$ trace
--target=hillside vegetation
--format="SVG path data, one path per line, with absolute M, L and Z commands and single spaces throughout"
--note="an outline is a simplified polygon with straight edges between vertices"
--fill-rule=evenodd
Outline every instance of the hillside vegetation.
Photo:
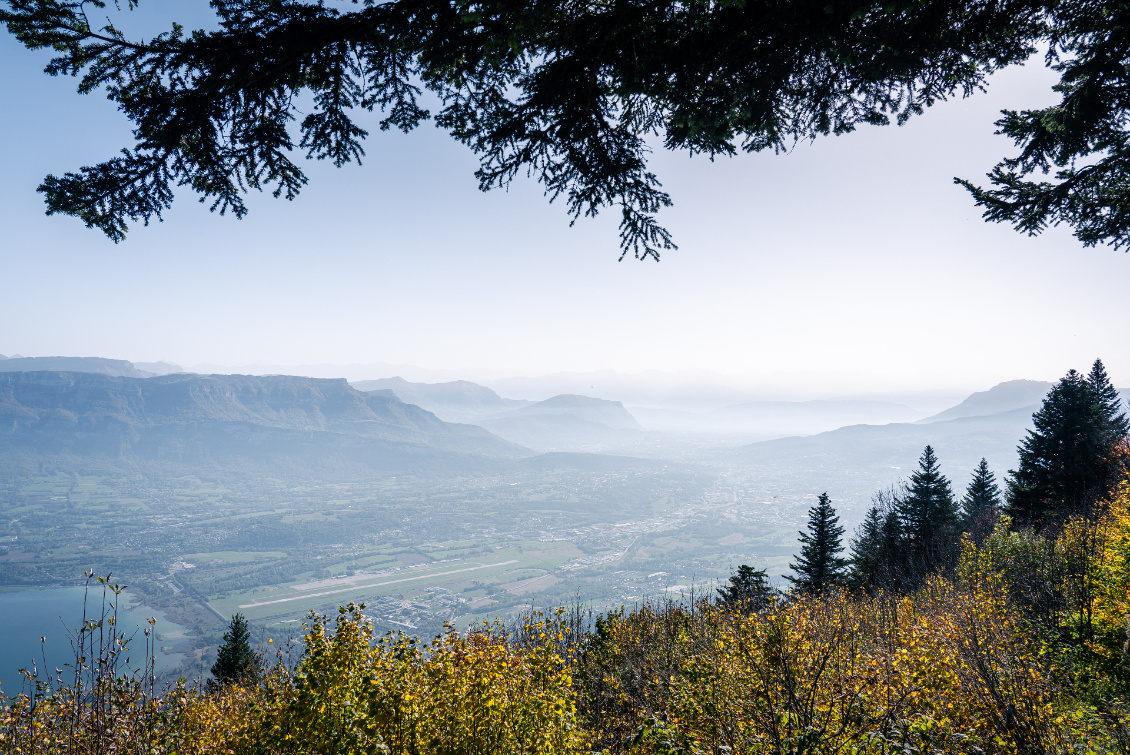
M 760 610 L 727 603 L 660 604 L 602 615 L 590 626 L 580 614 L 533 615 L 522 626 L 489 625 L 462 635 L 451 630 L 428 643 L 399 633 L 374 638 L 360 606 L 345 606 L 334 619 L 310 617 L 300 659 L 289 668 L 282 653 L 258 683 L 153 691 L 142 676 L 127 677 L 106 673 L 126 650 L 110 641 L 100 654 L 93 651 L 70 683 L 40 678 L 33 693 L 8 699 L 0 730 L 6 753 L 231 753 L 578 753 L 594 751 L 653 753 L 1125 753 L 1129 744 L 1127 617 L 1130 605 L 1130 486 L 1123 485 L 1096 520 L 1072 519 L 1056 539 L 1013 533 L 1004 522 L 979 546 L 967 537 L 958 567 L 949 577 L 933 576 L 912 593 L 836 591 L 791 595 Z M 1031 598 L 1018 591 L 1018 575 L 1035 557 L 1044 569 L 1051 610 L 1035 610 Z M 99 629 L 93 622 L 83 631 L 91 646 Z

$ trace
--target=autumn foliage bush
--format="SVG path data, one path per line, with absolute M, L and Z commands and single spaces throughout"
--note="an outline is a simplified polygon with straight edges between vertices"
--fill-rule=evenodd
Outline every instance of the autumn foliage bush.
M 1130 615 L 1130 488 L 1125 486 L 1098 518 L 1071 520 L 1054 536 L 1010 532 L 1004 521 L 978 545 L 966 540 L 957 570 L 932 577 L 910 595 L 840 591 L 784 596 L 770 606 L 660 603 L 608 613 L 589 625 L 579 613 L 531 616 L 515 628 L 492 624 L 461 633 L 451 630 L 427 643 L 397 632 L 375 637 L 359 606 L 346 606 L 332 619 L 311 617 L 298 664 L 270 668 L 258 685 L 154 690 L 137 677 L 102 675 L 102 687 L 63 685 L 4 701 L 0 749 L 13 753 L 368 754 L 575 753 L 865 755 L 955 753 L 1016 755 L 1130 753 L 1130 666 L 1127 625 Z

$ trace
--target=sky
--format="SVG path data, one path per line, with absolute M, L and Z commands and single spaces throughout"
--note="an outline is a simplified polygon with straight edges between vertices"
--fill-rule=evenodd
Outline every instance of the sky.
M 47 55 L 30 53 L 0 33 L 0 354 L 96 356 L 197 365 L 396 364 L 472 379 L 571 371 L 695 371 L 722 376 L 768 394 L 813 397 L 901 390 L 978 390 L 1014 378 L 1050 380 L 1102 357 L 1116 384 L 1130 387 L 1130 255 L 1104 247 L 1086 249 L 1063 227 L 1033 238 L 985 221 L 953 176 L 978 179 L 1014 148 L 992 131 L 999 109 L 1036 107 L 1052 101 L 1052 78 L 1039 61 L 995 75 L 987 93 L 938 105 L 904 126 L 873 127 L 800 145 L 784 155 L 759 154 L 715 161 L 657 150 L 651 164 L 676 204 L 659 215 L 680 246 L 655 262 L 619 258 L 615 212 L 571 225 L 562 204 L 549 204 L 533 180 L 520 180 L 507 192 L 477 190 L 474 155 L 428 123 L 410 135 L 373 131 L 362 167 L 306 162 L 310 184 L 293 203 L 253 194 L 247 218 L 220 217 L 182 191 L 163 222 L 136 228 L 117 246 L 68 217 L 46 217 L 36 187 L 43 177 L 106 159 L 130 142 L 129 123 L 100 95 L 76 95 L 74 81 L 42 74 Z M 206 19 L 196 1 L 176 4 L 191 27 Z M 386 376 L 378 366 L 353 378 Z

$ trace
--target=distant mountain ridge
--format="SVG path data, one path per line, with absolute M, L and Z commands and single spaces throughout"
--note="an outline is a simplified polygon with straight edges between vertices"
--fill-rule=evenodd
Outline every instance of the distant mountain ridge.
M 379 468 L 408 464 L 442 463 L 453 455 L 516 458 L 530 453 L 478 427 L 446 423 L 428 411 L 386 395 L 367 394 L 350 387 L 346 381 L 285 376 L 194 375 L 182 374 L 144 378 L 65 372 L 0 372 L 0 448 L 43 453 L 99 454 L 111 457 L 146 457 L 224 463 L 229 455 L 270 463 L 284 459 L 301 467 L 303 457 L 315 460 L 344 459 L 351 464 Z
M 368 392 L 380 390 L 389 390 L 401 400 L 447 416 L 457 416 L 461 420 L 487 413 L 496 412 L 525 405 L 530 402 L 505 399 L 489 388 L 469 381 L 463 380 L 432 384 L 410 382 L 398 376 L 389 378 L 359 381 L 350 384 L 358 390 Z
M 571 394 L 563 394 L 479 421 L 480 425 L 503 438 L 540 451 L 615 451 L 634 444 L 643 435 L 643 428 L 621 402 Z
M 430 410 L 446 420 L 474 423 L 514 443 L 540 451 L 604 451 L 621 448 L 635 440 L 644 430 L 621 402 L 572 394 L 564 394 L 537 402 L 503 398 L 490 388 L 466 380 L 435 384 L 413 383 L 399 377 L 353 382 L 354 387 L 367 392 L 387 392 L 402 400 Z
M 509 416 L 518 417 L 541 415 L 568 415 L 584 421 L 599 423 L 615 429 L 638 430 L 644 429 L 620 401 L 614 401 L 572 394 L 563 394 L 514 410 Z
M 932 416 L 918 421 L 923 424 L 969 417 L 986 416 L 1021 409 L 1031 408 L 1033 412 L 1039 407 L 1054 384 L 1049 382 L 1028 380 L 1013 380 L 998 384 L 987 390 L 973 393 L 959 404 Z
M 973 470 L 981 458 L 986 458 L 999 484 L 1017 461 L 1017 447 L 1032 423 L 1029 408 L 1023 408 L 994 414 L 959 418 L 928 423 L 901 423 L 849 426 L 811 436 L 775 439 L 744 446 L 731 452 L 731 457 L 738 460 L 760 480 L 788 488 L 803 484 L 811 491 L 829 491 L 833 498 L 840 500 L 847 524 L 858 522 L 871 495 L 879 489 L 908 478 L 925 446 L 932 445 L 958 496 L 962 494 Z
M 126 360 L 112 359 L 97 357 L 25 357 L 7 358 L 0 356 L 0 372 L 24 372 L 41 371 L 84 372 L 112 376 L 141 378 L 153 376 L 157 373 L 143 370 Z

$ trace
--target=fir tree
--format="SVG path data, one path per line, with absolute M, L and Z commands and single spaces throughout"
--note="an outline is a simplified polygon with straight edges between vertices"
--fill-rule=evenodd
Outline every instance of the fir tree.
M 1000 490 L 995 481 L 995 477 L 988 467 L 986 460 L 982 458 L 961 502 L 961 519 L 963 529 L 971 534 L 978 543 L 989 534 L 999 515 L 1000 503 Z
M 219 648 L 217 659 L 211 669 L 215 684 L 221 685 L 257 681 L 260 671 L 260 663 L 258 655 L 252 650 L 250 643 L 250 629 L 247 621 L 241 613 L 237 613 L 232 618 L 228 629 L 223 636 L 224 643 Z
M 908 554 L 907 540 L 902 521 L 896 508 L 891 508 L 884 516 L 880 545 L 880 560 L 876 574 L 876 584 L 882 584 L 896 590 L 903 584 Z
M 1127 422 L 1120 410 L 1118 396 L 1109 382 L 1100 360 L 1096 362 L 1089 377 L 1085 377 L 1072 369 L 1051 390 L 1033 419 L 1034 426 L 1019 446 L 1019 465 L 1008 477 L 1006 510 L 1016 527 L 1031 527 L 1040 530 L 1056 526 L 1070 516 L 1090 514 L 1096 502 L 1110 494 L 1126 467 L 1118 447 L 1125 442 Z
M 899 502 L 904 492 L 896 486 L 876 493 L 872 499 L 872 504 L 851 545 L 849 584 L 855 587 L 883 587 L 895 588 L 899 585 L 903 567 L 904 556 L 903 529 L 898 513 Z
M 1130 435 L 1130 422 L 1124 412 L 1124 405 L 1121 397 L 1110 381 L 1101 360 L 1096 359 L 1088 376 L 1087 380 L 1096 401 L 1100 424 L 1101 443 L 1106 449 L 1116 449 L 1124 443 Z M 1109 466 L 1110 478 L 1104 481 L 1107 493 L 1111 492 L 1126 474 L 1125 465 L 1116 463 Z M 1118 455 L 1112 453 L 1112 458 Z
M 878 572 L 882 556 L 882 539 L 884 516 L 878 506 L 872 506 L 857 530 L 850 547 L 850 555 L 848 561 L 850 565 L 849 584 L 853 587 L 863 587 L 872 585 L 874 576 Z
M 720 602 L 726 605 L 744 610 L 758 611 L 768 607 L 772 601 L 774 592 L 768 580 L 768 575 L 764 569 L 755 569 L 748 565 L 742 564 L 728 580 L 729 584 L 717 590 Z
M 911 574 L 922 576 L 946 564 L 953 554 L 958 528 L 958 516 L 949 481 L 940 472 L 937 459 L 931 446 L 927 445 L 919 461 L 919 468 L 913 473 L 905 496 L 899 502 L 898 511 L 905 534 L 908 566 Z
M 843 551 L 842 538 L 844 530 L 826 492 L 819 496 L 817 505 L 809 510 L 807 532 L 798 532 L 801 549 L 795 563 L 789 564 L 795 576 L 785 576 L 797 590 L 807 593 L 818 593 L 843 582 L 845 561 L 837 555 Z

